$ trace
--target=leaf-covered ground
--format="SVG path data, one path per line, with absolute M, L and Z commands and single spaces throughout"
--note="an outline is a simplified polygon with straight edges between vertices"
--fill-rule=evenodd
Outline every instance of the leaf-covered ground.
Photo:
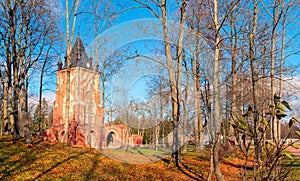
M 179 169 L 169 162 L 169 157 L 154 163 L 138 164 L 131 164 L 118 161 L 106 156 L 108 154 L 116 154 L 121 157 L 123 152 L 114 152 L 107 149 L 105 155 L 94 149 L 79 147 L 65 146 L 67 145 L 42 142 L 35 144 L 27 145 L 21 140 L 14 143 L 9 136 L 2 136 L 0 139 L 0 180 L 202 180 L 206 179 L 209 173 L 209 158 L 206 152 L 200 153 L 190 152 L 183 154 Z M 224 174 L 225 180 L 240 180 L 241 165 L 243 164 L 243 160 L 236 158 L 225 158 L 221 165 L 221 169 Z M 123 157 L 128 158 L 129 156 L 124 153 Z M 128 152 L 131 154 L 135 154 L 135 152 Z

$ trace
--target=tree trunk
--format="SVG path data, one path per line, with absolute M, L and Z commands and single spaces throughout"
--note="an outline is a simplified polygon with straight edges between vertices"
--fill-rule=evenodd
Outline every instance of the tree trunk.
M 11 129 L 12 125 L 13 121 L 13 117 L 11 113 L 12 111 L 12 64 L 11 60 L 10 41 L 10 36 L 7 41 L 7 39 L 5 39 L 3 40 L 5 45 L 6 56 L 7 76 L 6 74 L 7 79 L 4 82 L 4 88 L 5 86 L 4 93 L 4 102 L 6 105 L 4 104 L 4 115 L 6 114 L 5 120 L 6 119 L 5 123 L 5 127 L 8 129 L 4 131 L 8 133 L 9 129 Z M 6 30 L 7 35 L 8 34 L 8 30 Z M 10 124 L 10 128 L 9 126 Z M 11 131 L 13 130 L 9 130 Z
M 232 84 L 231 93 L 232 97 L 231 110 L 232 115 L 235 115 L 237 112 L 238 111 L 237 106 L 237 62 L 236 58 L 237 50 L 236 52 L 237 46 L 237 40 L 236 33 L 237 35 L 235 24 L 235 17 L 233 16 L 231 16 L 230 23 L 230 29 L 231 34 L 230 41 L 232 65 Z M 234 131 L 232 127 L 230 125 L 229 130 L 229 138 L 233 137 L 234 135 Z M 233 119 L 231 116 L 231 120 L 233 121 Z
M 102 76 L 101 82 L 102 82 L 101 94 L 102 96 L 101 95 L 102 102 L 101 100 L 102 110 L 102 119 L 100 123 L 100 126 L 103 127 L 104 127 L 104 122 L 105 106 L 105 80 L 106 82 L 104 72 L 102 72 L 101 71 L 100 76 Z M 100 149 L 102 149 L 102 145 L 104 138 L 105 140 L 104 134 L 103 136 L 101 132 L 100 137 Z M 105 131 L 103 130 L 105 129 L 101 130 L 101 131 Z M 98 53 L 97 51 L 96 53 Z
M 258 116 L 256 112 L 257 110 L 257 103 L 256 90 L 257 74 L 255 68 L 255 63 L 254 65 L 255 59 L 255 36 L 257 25 L 257 21 L 258 11 L 257 2 L 258 1 L 254 0 L 253 7 L 253 27 L 251 33 L 250 31 L 249 44 L 249 55 L 250 63 L 252 87 L 252 95 L 253 109 L 255 113 L 253 115 L 253 123 L 254 137 L 255 153 L 255 157 L 256 165 L 259 165 L 260 163 L 260 154 L 261 156 L 260 145 L 259 140 L 257 132 L 258 120 Z M 257 173 L 258 169 L 255 165 L 254 167 L 254 175 L 257 176 Z
M 200 81 L 199 60 L 199 56 L 200 52 L 199 47 L 200 36 L 196 36 L 195 58 L 193 59 L 192 66 L 193 79 L 194 93 L 194 102 L 195 100 L 194 107 L 195 111 L 194 124 L 194 132 L 196 148 L 196 152 L 199 152 L 203 146 L 203 142 L 201 141 L 203 133 L 202 115 L 200 99 Z
M 273 22 L 271 38 L 271 69 L 270 73 L 271 81 L 271 100 L 273 103 L 274 99 L 274 95 L 276 94 L 275 81 L 275 52 L 276 34 L 277 26 L 279 21 L 278 16 L 279 15 L 278 12 L 279 1 L 278 0 L 274 0 L 273 5 L 274 6 L 273 9 L 274 14 L 273 15 Z M 272 129 L 273 134 L 273 138 L 276 144 L 279 140 L 280 139 L 278 127 L 279 121 L 276 117 L 274 117 L 273 122 L 273 127 L 272 125 L 273 131 Z
M 161 125 L 160 128 L 161 126 L 162 132 L 161 130 L 162 138 L 162 148 L 165 148 L 165 137 L 164 128 L 165 124 L 164 126 L 163 113 L 163 103 L 162 99 L 163 101 L 162 90 L 163 92 L 162 87 L 162 82 L 160 77 L 159 80 L 159 117 Z
M 221 129 L 220 123 L 222 120 L 220 113 L 220 91 L 221 91 L 219 83 L 220 81 L 220 35 L 219 30 L 220 32 L 220 27 L 218 17 L 218 0 L 213 0 L 214 6 L 214 19 L 215 31 L 215 36 L 214 49 L 215 47 L 214 58 L 213 81 L 213 89 L 214 93 L 213 104 L 214 111 L 213 112 L 214 126 L 215 124 L 214 132 L 214 140 L 215 138 L 214 145 L 213 153 L 214 171 L 215 175 L 218 181 L 223 181 L 224 179 L 219 166 L 220 162 L 218 157 L 219 145 L 220 127 Z
M 182 142 L 183 146 L 182 147 L 182 151 L 187 151 L 187 145 L 188 143 L 186 139 L 187 131 L 188 112 L 187 109 L 188 102 L 189 88 L 190 90 L 189 79 L 190 79 L 188 67 L 187 62 L 185 58 L 185 55 L 182 56 L 184 57 L 183 61 L 186 74 L 185 73 L 186 78 L 185 83 L 186 83 L 185 88 L 184 99 L 182 100 L 183 104 L 183 115 L 182 132 Z
M 281 45 L 281 57 L 280 66 L 280 70 L 279 75 L 280 73 L 279 92 L 279 97 L 282 97 L 283 95 L 283 84 L 282 86 L 283 80 L 283 66 L 285 62 L 285 36 L 286 20 L 286 16 L 284 12 L 283 15 L 282 26 Z M 283 2 L 282 9 L 283 12 L 285 8 L 284 3 Z
M 172 103 L 172 119 L 174 131 L 173 130 L 173 135 L 172 158 L 176 165 L 177 166 L 179 166 L 179 155 L 178 134 L 178 125 L 180 118 L 180 108 L 179 91 L 177 86 L 179 85 L 178 83 L 179 79 L 175 79 L 181 76 L 179 76 L 181 72 L 177 69 L 178 72 L 175 75 L 173 63 L 172 58 L 170 41 L 169 36 L 169 32 L 168 28 L 167 17 L 166 0 L 163 0 L 161 8 L 162 12 L 162 21 L 165 45 L 165 52 L 167 61 L 167 65 L 169 74 L 171 95 Z M 181 59 L 181 54 L 176 54 L 180 56 L 176 58 L 178 59 L 177 60 L 175 67 L 177 68 L 181 67 L 178 64 Z M 180 48 L 177 50 L 178 52 L 180 49 L 182 54 L 182 44 L 180 45 L 176 45 Z M 179 36 L 179 42 L 182 41 L 182 37 Z M 182 18 L 185 17 L 184 15 Z
M 156 159 L 157 157 L 157 153 L 159 146 L 159 132 L 160 128 L 156 117 L 155 118 L 155 123 L 156 121 L 155 130 L 155 143 L 156 155 Z
M 283 96 L 283 68 L 285 61 L 285 33 L 286 19 L 286 15 L 287 14 L 283 13 L 282 27 L 281 44 L 281 57 L 280 66 L 280 70 L 279 75 L 280 73 L 279 86 L 279 97 L 282 98 Z M 281 138 L 281 125 L 279 121 L 278 126 L 278 134 L 280 140 Z M 282 11 L 284 11 L 285 7 L 283 1 L 282 6 Z
M 218 154 L 220 146 L 220 138 L 221 134 L 217 134 L 219 135 L 216 135 L 215 142 L 213 146 L 213 157 L 214 169 L 215 175 L 218 181 L 224 181 L 223 175 L 222 175 L 220 167 L 219 154 Z
M 0 135 L 4 135 L 2 134 L 8 130 L 5 130 L 5 128 L 7 124 L 9 119 L 8 114 L 8 89 L 6 81 L 5 82 L 4 77 L 2 81 L 3 87 L 3 118 L 1 126 L 1 131 Z
M 19 96 L 21 110 L 20 115 L 20 121 L 22 121 L 23 125 L 22 123 L 24 134 L 26 139 L 26 143 L 31 143 L 31 138 L 30 121 L 29 116 L 26 110 L 26 97 L 25 80 L 25 76 L 22 76 L 21 79 L 21 85 L 20 98 Z
M 69 29 L 69 5 L 68 0 L 66 0 L 66 43 L 67 51 L 66 55 L 67 69 L 66 88 L 66 102 L 64 118 L 64 132 L 63 143 L 67 144 L 68 143 L 69 131 L 69 120 L 70 98 L 70 63 L 71 65 L 70 58 L 70 52 L 71 46 L 70 46 Z
M 39 106 L 38 104 L 39 109 L 38 124 L 38 132 L 42 131 L 41 130 L 41 119 L 42 115 L 41 117 L 42 113 L 42 101 L 43 85 L 43 80 L 46 66 L 47 62 L 47 60 L 44 60 L 42 67 L 40 76 L 39 89 Z
M 6 45 L 7 52 L 8 64 L 12 63 L 12 75 L 8 75 L 8 76 L 12 76 L 12 80 L 11 84 L 8 85 L 10 89 L 10 93 L 9 97 L 11 101 L 10 105 L 11 105 L 10 119 L 11 121 L 13 137 L 15 139 L 19 137 L 18 120 L 18 105 L 19 85 L 18 74 L 19 68 L 18 70 L 19 61 L 17 58 L 16 37 L 16 31 L 15 16 L 17 5 L 18 4 L 8 3 L 7 6 L 9 13 L 9 28 L 8 26 L 9 32 L 7 46 Z
M 10 133 L 13 134 L 14 130 L 14 122 L 13 107 L 13 93 L 12 95 L 13 89 L 12 84 L 9 84 L 12 86 L 8 86 L 8 104 L 10 105 L 9 108 L 9 118 L 10 126 L 9 130 L 10 128 Z
M 69 0 L 66 0 L 66 43 L 67 51 L 66 55 L 67 63 L 67 68 L 66 87 L 66 103 L 64 121 L 64 133 L 63 142 L 66 144 L 68 144 L 69 135 L 70 115 L 70 93 L 71 95 L 70 88 L 71 88 L 70 85 L 71 65 L 71 57 L 70 57 L 72 45 L 72 41 L 74 37 L 74 33 L 76 22 L 79 0 L 75 0 L 75 9 L 73 13 L 74 13 L 72 24 L 72 28 L 71 37 L 69 34 L 69 23 L 70 18 L 69 13 Z

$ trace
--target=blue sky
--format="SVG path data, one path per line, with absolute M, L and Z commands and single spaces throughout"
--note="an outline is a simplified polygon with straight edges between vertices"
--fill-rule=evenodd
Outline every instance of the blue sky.
M 91 23 L 92 20 L 90 14 L 86 13 L 81 13 L 77 18 L 77 22 L 75 36 L 74 40 L 76 39 L 76 35 L 81 34 L 83 41 L 86 46 L 93 41 L 96 35 L 91 33 L 93 28 Z M 112 27 L 122 23 L 133 20 L 141 18 L 155 18 L 148 10 L 144 9 L 140 9 L 136 8 L 136 9 L 129 10 L 119 15 L 117 19 L 113 22 Z M 111 2 L 112 6 L 116 6 L 115 9 L 117 11 L 121 11 L 126 8 L 130 7 L 134 7 L 139 5 L 131 0 L 113 0 Z M 60 26 L 62 31 L 65 32 L 65 16 L 64 18 L 65 12 L 64 13 L 65 5 L 65 1 L 60 1 L 59 6 L 61 18 L 60 19 Z M 80 0 L 79 12 L 88 12 L 90 11 L 89 7 L 91 6 L 89 0 Z M 290 29 L 287 38 L 291 37 L 299 32 L 298 24 L 289 24 Z M 292 55 L 285 60 L 290 64 L 297 65 L 300 60 L 300 55 Z M 170 2 L 169 11 L 170 17 L 174 16 L 174 12 L 176 9 L 176 1 L 167 1 Z M 300 49 L 299 45 L 295 44 L 295 42 L 300 42 L 300 38 L 296 38 L 298 39 L 291 43 L 294 43 L 288 51 L 295 51 L 295 49 Z M 295 18 L 300 20 L 299 12 Z M 76 31 L 80 29 L 80 32 Z M 297 23 L 298 21 L 294 21 Z M 71 2 L 68 3 L 71 4 Z
M 76 31 L 75 34 L 75 38 L 80 33 L 82 39 L 86 47 L 92 42 L 96 35 L 92 33 L 91 22 L 91 16 L 87 13 L 83 13 L 78 16 L 78 21 L 76 26 L 76 30 L 80 30 L 80 32 Z M 135 9 L 126 12 L 120 15 L 112 25 L 113 26 L 119 25 L 119 24 L 133 20 L 141 18 L 145 18 L 154 17 L 154 16 L 144 9 Z M 146 79 L 139 79 L 132 87 L 134 93 L 140 97 L 146 96 L 145 95 Z M 60 26 L 63 33 L 65 29 L 65 14 L 64 9 L 65 5 L 65 1 L 60 1 L 58 11 L 58 15 L 60 14 L 61 18 L 60 19 Z M 117 10 L 122 7 L 136 6 L 136 4 L 129 0 L 125 1 L 119 0 L 114 0 L 110 3 L 117 5 Z M 80 0 L 79 12 L 84 12 L 88 11 L 89 4 L 90 0 Z M 287 60 L 288 63 L 296 66 L 300 61 L 300 55 L 291 55 Z M 300 48 L 300 47 L 295 44 L 289 50 L 293 51 Z M 175 1 L 173 1 L 170 8 L 173 12 L 175 9 Z M 294 33 L 298 33 L 298 29 L 296 25 L 292 32 Z M 63 58 L 65 50 L 61 50 L 61 55 Z M 168 12 L 173 15 L 175 13 Z M 291 34 L 288 36 L 292 36 Z M 56 88 L 51 87 L 54 89 Z

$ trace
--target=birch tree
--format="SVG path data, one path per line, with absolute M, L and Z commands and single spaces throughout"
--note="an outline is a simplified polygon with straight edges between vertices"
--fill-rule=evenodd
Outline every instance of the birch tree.
M 219 22 L 219 9 L 218 0 L 214 0 L 213 3 L 213 19 L 215 27 L 214 26 L 216 33 L 215 32 L 214 51 L 214 59 L 213 80 L 213 96 L 214 94 L 213 103 L 213 114 L 214 124 L 216 124 L 216 127 L 214 131 L 215 138 L 215 142 L 213 148 L 213 157 L 214 171 L 216 176 L 219 181 L 224 179 L 220 170 L 219 163 L 219 157 L 218 153 L 220 141 L 220 121 L 221 123 L 220 108 L 220 85 L 219 86 L 220 78 L 220 48 L 221 44 L 220 39 L 220 28 L 221 26 Z
M 66 105 L 65 109 L 66 111 L 64 117 L 64 132 L 63 143 L 68 144 L 69 131 L 70 117 L 70 81 L 71 61 L 71 57 L 72 41 L 73 43 L 75 29 L 77 17 L 79 2 L 79 0 L 75 0 L 71 3 L 72 7 L 70 11 L 69 10 L 69 0 L 66 0 L 66 8 L 65 12 L 66 20 L 66 54 L 67 70 L 66 89 Z M 71 27 L 71 31 L 70 33 L 70 29 Z
M 220 106 L 221 102 L 220 95 L 221 91 L 221 87 L 220 83 L 221 79 L 221 47 L 222 43 L 221 32 L 225 22 L 227 21 L 230 15 L 237 5 L 238 5 L 239 1 L 234 1 L 230 2 L 226 9 L 227 9 L 223 14 L 223 15 L 220 19 L 220 4 L 219 0 L 214 0 L 211 5 L 212 9 L 212 14 L 214 33 L 213 43 L 214 53 L 213 77 L 213 114 L 212 112 L 213 119 L 211 120 L 215 126 L 213 130 L 214 136 L 211 159 L 213 166 L 213 170 L 218 181 L 219 180 L 224 180 L 223 176 L 221 172 L 219 164 L 220 164 L 218 151 L 219 153 L 221 134 L 221 121 L 222 123 L 221 108 Z

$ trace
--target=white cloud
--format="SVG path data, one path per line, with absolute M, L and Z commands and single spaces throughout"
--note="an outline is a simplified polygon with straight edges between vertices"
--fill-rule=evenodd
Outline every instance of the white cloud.
M 300 75 L 296 75 L 298 76 L 290 77 L 286 77 L 285 80 L 287 80 L 283 82 L 283 99 L 289 102 L 290 105 L 293 111 L 291 113 L 292 116 L 300 117 L 300 79 Z

